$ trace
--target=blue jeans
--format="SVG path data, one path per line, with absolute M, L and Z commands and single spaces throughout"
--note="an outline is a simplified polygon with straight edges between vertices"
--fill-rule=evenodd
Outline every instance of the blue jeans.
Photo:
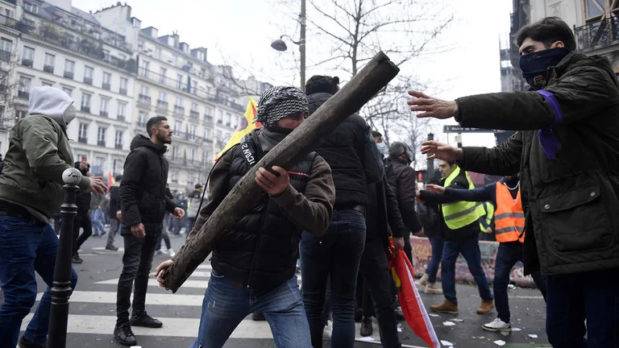
M 428 238 L 431 244 L 431 251 L 432 253 L 425 272 L 428 276 L 428 282 L 432 283 L 436 282 L 436 277 L 440 263 L 443 252 L 444 241 L 441 235 L 437 234 Z
M 331 341 L 331 347 L 352 347 L 354 343 L 355 332 L 354 319 L 355 291 L 358 271 L 364 247 L 366 227 L 364 215 L 356 210 L 334 210 L 329 228 L 322 240 L 307 232 L 303 232 L 300 249 L 301 258 L 303 299 L 309 323 L 313 347 L 322 347 L 322 336 L 324 328 L 323 312 L 327 282 L 329 278 L 331 287 L 330 300 L 333 315 L 333 329 Z
M 446 240 L 444 243 L 443 255 L 441 263 L 442 285 L 443 291 L 445 298 L 454 303 L 457 303 L 455 277 L 455 266 L 458 255 L 462 254 L 467 263 L 469 270 L 477 284 L 480 297 L 484 300 L 493 300 L 493 299 L 484 271 L 481 265 L 481 258 L 477 235 L 470 238 L 455 240 Z
M 556 348 L 605 347 L 619 347 L 619 268 L 571 274 L 547 275 L 547 315 L 546 328 L 549 342 Z M 586 332 L 587 340 L 583 339 Z
M 58 238 L 51 226 L 34 220 L 8 216 L 0 212 L 0 258 L 0 281 L 4 297 L 4 302 L 0 308 L 0 347 L 16 347 L 21 324 L 23 319 L 30 311 L 36 300 L 37 290 L 35 271 L 39 274 L 48 286 L 24 334 L 27 340 L 34 343 L 45 344 L 47 336 L 51 296 L 49 286 L 52 286 L 55 260 L 58 243 Z M 72 287 L 74 288 L 77 281 L 77 274 L 72 270 Z
M 215 348 L 222 347 L 237 326 L 249 313 L 256 312 L 263 313 L 271 328 L 276 347 L 295 347 L 302 348 L 311 347 L 308 324 L 295 276 L 265 294 L 258 296 L 250 289 L 240 287 L 226 278 L 225 276 L 213 271 L 204 298 L 198 336 L 192 348 Z
M 523 244 L 518 242 L 509 242 L 505 243 L 500 243 L 498 248 L 495 265 L 495 274 L 493 284 L 493 290 L 495 298 L 495 304 L 499 319 L 507 323 L 510 323 L 510 313 L 507 293 L 510 277 L 511 270 L 518 261 L 523 261 Z M 545 297 L 546 295 L 546 289 L 545 282 L 540 275 L 539 270 L 531 273 L 535 283 Z

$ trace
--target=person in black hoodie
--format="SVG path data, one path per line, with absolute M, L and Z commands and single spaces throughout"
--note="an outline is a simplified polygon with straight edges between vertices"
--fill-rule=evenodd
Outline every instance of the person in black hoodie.
M 119 344 L 131 346 L 137 343 L 130 326 L 139 326 L 155 328 L 162 327 L 162 323 L 148 315 L 145 310 L 145 298 L 148 282 L 148 277 L 156 243 L 162 231 L 162 224 L 165 213 L 169 212 L 179 219 L 184 216 L 184 209 L 178 208 L 166 194 L 166 187 L 168 171 L 168 162 L 163 156 L 166 150 L 165 144 L 171 143 L 172 131 L 165 117 L 152 117 L 147 122 L 146 128 L 150 138 L 139 134 L 133 139 L 130 147 L 131 151 L 127 157 L 124 166 L 124 175 L 120 187 L 121 210 L 123 226 L 121 232 L 124 238 L 123 268 L 118 282 L 117 299 L 117 322 L 114 331 L 114 338 Z M 130 298 L 134 280 L 135 286 L 132 317 L 129 319 Z
M 78 251 L 81 246 L 92 234 L 92 223 L 89 215 L 91 199 L 91 192 L 79 191 L 76 198 L 77 212 L 75 219 L 73 231 L 74 231 L 73 236 L 74 237 L 72 263 L 80 264 L 84 261 L 79 256 Z M 89 176 L 90 165 L 85 161 L 79 161 L 74 163 L 74 167 L 80 170 L 81 174 L 86 177 Z M 79 235 L 80 228 L 84 231 Z
M 321 314 L 324 307 L 327 278 L 331 281 L 331 306 L 334 321 L 331 345 L 335 347 L 352 347 L 354 342 L 354 310 L 356 281 L 365 241 L 366 230 L 365 213 L 368 202 L 367 190 L 368 184 L 378 181 L 381 176 L 381 164 L 376 155 L 375 145 L 370 137 L 370 128 L 360 116 L 355 114 L 350 116 L 339 125 L 318 144 L 316 150 L 327 162 L 331 167 L 336 190 L 336 200 L 330 226 L 325 237 L 318 237 L 309 233 L 304 233 L 300 245 L 304 303 L 308 316 L 313 344 L 316 348 L 322 346 L 322 336 L 324 328 L 324 322 Z M 306 84 L 310 114 L 338 91 L 338 77 L 314 76 Z

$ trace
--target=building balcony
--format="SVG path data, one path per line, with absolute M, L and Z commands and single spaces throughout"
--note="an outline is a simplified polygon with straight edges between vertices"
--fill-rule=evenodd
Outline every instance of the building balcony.
M 92 77 L 84 77 L 83 79 L 83 83 L 88 85 L 92 85 L 93 82 Z
M 199 118 L 199 112 L 197 111 L 191 110 L 190 113 L 190 118 L 196 120 L 200 119 Z
M 137 101 L 138 107 L 139 107 L 147 109 L 150 109 L 151 105 L 151 97 L 149 96 L 144 95 L 140 94 L 138 98 L 138 103 Z
M 44 72 L 53 74 L 54 72 L 54 66 L 46 65 L 44 65 L 43 70 Z
M 109 116 L 107 111 L 100 111 L 99 115 L 102 117 L 106 117 L 107 118 Z
M 0 50 L 0 61 L 9 62 L 10 62 L 11 57 L 11 53 L 10 51 Z
M 27 91 L 18 91 L 17 97 L 21 99 L 23 99 L 28 100 L 29 98 L 29 92 Z
M 184 116 L 184 107 L 176 105 L 174 107 L 174 115 L 180 116 Z
M 86 106 L 82 105 L 80 109 L 82 112 L 86 113 L 90 113 L 90 106 Z
M 121 143 L 116 143 L 114 147 L 114 148 L 118 150 L 122 150 L 123 148 L 123 144 Z
M 106 145 L 106 144 L 105 140 L 98 140 L 97 143 L 98 146 L 105 147 Z
M 85 137 L 78 137 L 78 142 L 80 143 L 87 144 L 87 138 Z
M 127 89 L 121 88 L 119 90 L 119 94 L 124 95 L 126 96 L 127 94 Z
M 115 118 L 119 121 L 123 121 L 122 122 L 126 121 L 126 119 L 124 115 L 117 115 L 117 118 Z
M 168 109 L 168 102 L 160 100 L 158 100 L 157 103 L 156 107 L 156 111 L 159 113 L 167 113 Z
M 32 67 L 33 65 L 33 61 L 30 59 L 22 59 L 21 64 L 22 65 L 28 67 Z
M 110 91 L 111 90 L 111 86 L 110 83 L 102 83 L 101 89 L 102 87 L 102 89 Z
M 63 77 L 69 79 L 74 79 L 74 73 L 69 71 L 65 71 L 63 74 Z
M 602 49 L 617 45 L 619 44 L 619 18 L 613 17 L 600 20 L 591 21 L 582 26 L 575 28 L 575 34 L 579 49 L 586 52 L 593 50 Z

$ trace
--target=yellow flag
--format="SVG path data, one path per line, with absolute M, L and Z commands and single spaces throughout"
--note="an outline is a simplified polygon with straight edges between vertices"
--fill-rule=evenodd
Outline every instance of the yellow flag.
M 257 109 L 257 104 L 253 98 L 249 97 L 246 109 L 244 114 L 244 118 L 237 129 L 232 135 L 224 147 L 220 152 L 216 154 L 215 161 L 219 159 L 225 152 L 235 145 L 239 143 L 244 136 L 248 134 L 255 129 L 261 127 L 261 124 L 258 122 L 254 122 L 256 117 Z

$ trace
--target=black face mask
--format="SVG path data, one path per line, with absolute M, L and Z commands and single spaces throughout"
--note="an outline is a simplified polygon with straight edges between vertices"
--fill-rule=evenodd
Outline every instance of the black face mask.
M 520 56 L 519 65 L 525 79 L 532 89 L 538 90 L 546 86 L 548 69 L 558 64 L 570 51 L 566 48 L 552 48 Z

